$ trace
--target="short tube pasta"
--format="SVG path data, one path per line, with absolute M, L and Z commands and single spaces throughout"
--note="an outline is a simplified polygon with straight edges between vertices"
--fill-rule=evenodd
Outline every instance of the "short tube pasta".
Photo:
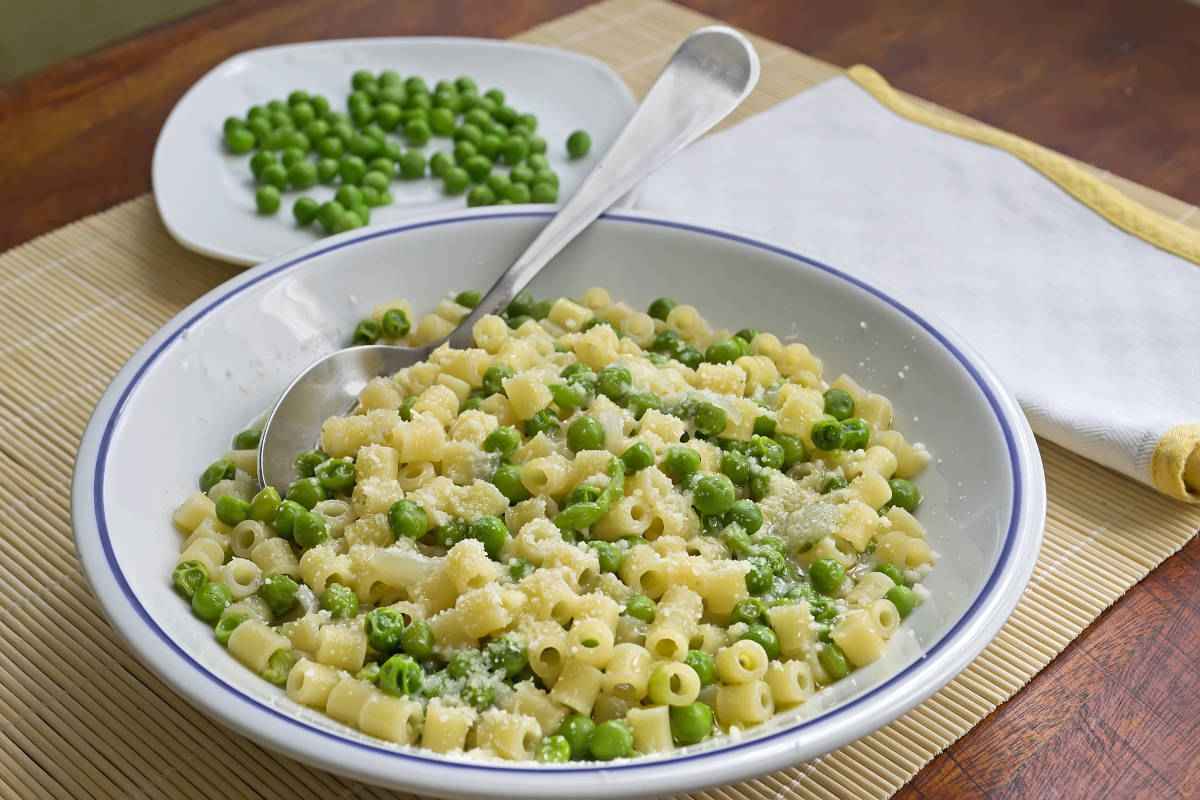
M 353 408 L 311 430 L 312 450 L 295 454 L 296 482 L 258 491 L 256 451 L 245 434 L 211 443 L 212 455 L 164 523 L 177 537 L 178 556 L 164 577 L 229 656 L 286 693 L 288 700 L 384 743 L 516 762 L 561 759 L 559 732 L 576 714 L 607 731 L 594 755 L 636 759 L 738 733 L 806 703 L 822 688 L 880 660 L 926 591 L 943 532 L 922 514 L 919 477 L 932 458 L 924 446 L 907 438 L 905 411 L 846 374 L 827 381 L 821 357 L 789 327 L 780 335 L 760 329 L 761 320 L 708 318 L 685 299 L 660 298 L 642 309 L 596 286 L 573 296 L 535 298 L 523 292 L 505 311 L 473 321 L 470 343 L 441 343 L 424 360 L 365 383 Z M 452 293 L 418 313 L 403 299 L 377 305 L 355 336 L 415 346 L 441 339 L 470 312 L 471 292 Z

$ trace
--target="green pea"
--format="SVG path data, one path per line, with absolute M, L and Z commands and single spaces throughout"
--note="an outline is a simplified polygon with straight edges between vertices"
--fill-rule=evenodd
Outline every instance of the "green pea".
M 681 746 L 695 744 L 700 742 L 709 737 L 713 729 L 714 716 L 711 707 L 704 703 L 697 701 L 685 706 L 671 706 L 669 711 L 670 727 L 674 743 Z
M 797 437 L 786 434 L 778 434 L 774 437 L 774 441 L 782 447 L 784 457 L 782 465 L 782 469 L 786 470 L 798 463 L 803 462 L 808 457 L 802 440 Z
M 693 504 L 702 515 L 718 515 L 723 514 L 731 509 L 736 499 L 736 493 L 732 481 L 725 475 L 716 474 L 701 476 L 695 483 L 693 490 Z
M 195 594 L 207 581 L 207 570 L 200 561 L 189 560 L 178 564 L 172 572 L 172 584 L 175 590 L 190 600 Z
M 528 664 L 528 657 L 526 647 L 511 637 L 503 637 L 488 643 L 486 654 L 490 668 L 494 670 L 503 670 L 506 678 L 511 679 L 520 674 Z
M 843 477 L 834 475 L 825 479 L 821 487 L 821 494 L 828 494 L 831 492 L 847 488 L 850 483 Z
M 585 450 L 598 450 L 603 449 L 606 436 L 603 426 L 595 418 L 585 415 L 577 418 L 569 426 L 567 432 L 567 444 L 574 453 Z
M 841 449 L 843 438 L 842 423 L 834 419 L 823 419 L 813 423 L 810 432 L 810 437 L 817 448 L 821 450 L 830 451 Z
M 350 185 L 354 185 L 359 183 L 365 175 L 367 171 L 366 163 L 363 158 L 357 155 L 347 155 L 340 158 L 338 173 L 344 184 Z
M 621 457 L 626 469 L 627 473 L 632 474 L 654 465 L 655 461 L 654 453 L 645 442 L 636 442 L 625 450 Z
M 640 420 L 647 411 L 652 409 L 657 410 L 662 410 L 662 402 L 658 397 L 648 392 L 631 392 L 624 398 L 624 406 L 634 415 L 635 419 Z
M 587 543 L 589 547 L 596 553 L 599 560 L 601 572 L 606 573 L 618 573 L 623 560 L 623 553 L 617 546 L 610 542 L 596 540 Z
M 404 132 L 406 140 L 413 146 L 421 146 L 426 145 L 432 136 L 431 128 L 427 122 L 420 120 L 412 120 L 405 124 Z
M 520 480 L 520 468 L 515 465 L 503 464 L 497 468 L 492 477 L 492 482 L 501 493 L 512 503 L 517 503 L 527 499 L 531 496 L 529 492 Z
M 512 368 L 504 364 L 494 364 L 486 369 L 482 379 L 481 387 L 486 394 L 490 395 L 492 394 L 503 393 L 503 382 L 508 379 L 514 377 L 515 373 Z
M 233 479 L 236 474 L 236 468 L 232 462 L 224 459 L 219 459 L 211 464 L 204 470 L 199 479 L 199 487 L 203 492 L 207 492 L 220 481 Z
M 262 522 L 269 522 L 275 519 L 281 500 L 279 493 L 274 487 L 268 486 L 258 492 L 251 501 L 249 515 L 251 519 Z
M 294 651 L 287 648 L 281 648 L 273 653 L 269 658 L 266 668 L 260 673 L 260 677 L 277 686 L 285 686 L 290 672 L 299 659 L 299 655 Z
M 548 182 L 535 182 L 531 189 L 531 199 L 533 203 L 553 203 L 557 201 L 558 195 L 558 191 L 556 186 Z
M 720 468 L 721 472 L 735 484 L 742 485 L 749 481 L 751 473 L 751 466 L 749 458 L 742 453 L 730 450 L 723 453 Z
M 404 421 L 411 421 L 413 408 L 417 399 L 417 396 L 408 396 L 402 402 L 398 412 L 400 417 Z
M 335 619 L 348 619 L 353 617 L 358 613 L 359 603 L 357 596 L 352 589 L 339 583 L 330 582 L 320 596 L 320 602 L 321 608 L 329 611 Z
M 418 539 L 426 533 L 429 527 L 428 517 L 423 507 L 412 501 L 402 499 L 392 504 L 388 512 L 388 524 L 393 534 L 398 538 Z
M 698 471 L 700 466 L 700 455 L 691 448 L 681 445 L 673 445 L 667 448 L 663 460 L 663 471 L 676 482 L 682 482 Z
M 818 653 L 818 661 L 831 680 L 835 681 L 846 677 L 849 673 L 849 667 L 845 656 L 840 647 L 833 643 L 827 643 Z
M 459 195 L 465 192 L 470 182 L 470 177 L 466 170 L 458 167 L 454 167 L 447 170 L 443 176 L 443 190 L 445 194 L 452 195 Z
M 302 506 L 307 510 L 311 510 L 318 502 L 327 499 L 327 493 L 317 477 L 299 479 L 290 484 L 287 491 L 286 497 Z
M 477 154 L 466 159 L 462 166 L 466 171 L 472 181 L 479 182 L 484 181 L 491 171 L 493 166 L 491 160 L 481 154 Z
M 707 349 L 704 356 L 704 360 L 711 363 L 731 363 L 742 355 L 741 349 L 733 339 L 724 339 L 713 343 Z
M 504 456 L 511 454 L 520 446 L 521 440 L 520 434 L 515 428 L 508 426 L 502 426 L 492 431 L 484 440 L 483 449 L 487 452 L 496 452 Z
M 506 525 L 500 518 L 493 516 L 482 516 L 471 522 L 468 534 L 470 538 L 478 540 L 482 543 L 489 557 L 493 560 L 499 560 L 503 548 L 509 538 L 509 533 Z
M 260 186 L 256 191 L 255 197 L 256 207 L 259 214 L 268 215 L 274 214 L 279 210 L 281 203 L 281 197 L 279 189 L 272 185 Z
M 661 297 L 656 299 L 649 305 L 647 313 L 653 318 L 665 322 L 670 312 L 678 303 L 673 299 L 668 297 Z
M 752 474 L 748 487 L 750 498 L 756 501 L 760 501 L 769 496 L 771 487 L 771 479 L 769 474 L 765 473 Z
M 732 614 L 733 621 L 745 623 L 748 625 L 762 622 L 766 619 L 767 605 L 759 598 L 744 598 L 735 604 Z
M 540 136 L 533 136 L 528 139 L 529 151 L 532 154 L 544 155 L 547 150 L 547 143 L 546 139 Z
M 565 505 L 569 506 L 580 503 L 594 503 L 599 500 L 603 494 L 603 490 L 598 487 L 584 484 L 581 484 L 573 489 L 566 499 Z
M 559 420 L 552 410 L 548 409 L 543 409 L 535 414 L 523 423 L 523 427 L 525 436 L 531 438 L 535 436 L 539 433 L 550 433 L 558 430 L 560 426 Z
M 564 736 L 558 735 L 544 737 L 539 743 L 536 754 L 537 761 L 544 763 L 567 763 L 571 758 L 571 749 L 570 744 Z
M 632 376 L 628 369 L 618 366 L 604 367 L 598 374 L 596 383 L 597 391 L 619 404 L 632 389 Z
M 352 344 L 359 345 L 374 344 L 379 338 L 382 332 L 382 328 L 381 323 L 371 319 L 363 319 L 356 327 L 352 337 Z M 343 189 L 356 187 L 342 187 Z
M 390 183 L 390 177 L 386 174 L 380 171 L 370 170 L 363 177 L 361 184 L 364 189 L 369 187 L 381 192 L 386 191 Z
M 296 602 L 299 588 L 299 584 L 289 576 L 278 574 L 266 577 L 260 586 L 257 593 L 277 619 L 288 613 L 294 606 Z
M 569 716 L 561 723 L 557 735 L 567 740 L 570 750 L 570 756 L 572 760 L 585 760 L 591 755 L 590 744 L 596 725 L 590 717 L 576 713 Z
M 295 164 L 304 160 L 306 156 L 304 152 L 295 148 L 287 148 L 282 152 L 280 162 L 285 168 L 289 168 Z
M 191 605 L 193 612 L 197 617 L 211 625 L 217 622 L 226 608 L 233 602 L 231 590 L 223 584 L 209 581 L 205 583 L 194 592 L 191 599 Z
M 916 485 L 909 480 L 898 478 L 892 478 L 888 482 L 892 494 L 890 504 L 910 512 L 915 512 L 922 499 L 921 493 Z
M 248 614 L 244 612 L 232 612 L 223 615 L 217 623 L 214 629 L 215 637 L 219 644 L 227 647 L 229 639 L 238 626 L 249 618 Z
M 278 163 L 274 153 L 267 151 L 259 151 L 251 158 L 250 163 L 251 171 L 255 178 L 259 179 L 263 170 L 267 167 Z
M 562 411 L 569 414 L 573 409 L 587 405 L 590 399 L 587 385 L 580 383 L 568 382 L 566 383 L 552 384 L 548 387 L 555 403 Z
M 361 189 L 355 185 L 343 185 L 337 191 L 335 198 L 339 203 L 348 208 L 352 208 L 363 203 L 363 197 Z
M 315 471 L 315 476 L 326 490 L 330 492 L 347 492 L 354 487 L 356 479 L 354 462 L 348 458 L 329 459 L 317 467 Z
M 869 425 L 865 420 L 858 418 L 851 418 L 842 422 L 842 436 L 841 447 L 847 451 L 864 450 L 869 446 L 871 433 Z
M 482 293 L 477 290 L 465 290 L 457 294 L 454 299 L 455 303 L 462 306 L 473 309 L 478 306 L 482 299 Z
M 230 495 L 225 495 L 217 499 L 215 506 L 218 519 L 223 523 L 230 526 L 235 526 L 249 518 L 250 510 L 250 504 L 241 498 Z
M 415 659 L 422 660 L 427 659 L 433 654 L 434 638 L 430 624 L 423 620 L 414 620 L 405 630 L 401 638 L 401 645 L 405 653 Z
M 324 518 L 318 514 L 310 511 L 306 511 L 296 516 L 293 527 L 293 539 L 297 544 L 306 549 L 317 546 L 328 539 L 328 533 Z
M 899 583 L 887 591 L 884 597 L 895 606 L 901 619 L 907 618 L 918 604 L 918 598 L 915 592 L 910 588 Z
M 645 595 L 639 594 L 635 594 L 627 599 L 624 609 L 624 613 L 633 618 L 648 623 L 652 623 L 656 615 L 656 605 L 654 601 Z
M 315 474 L 316 467 L 328 459 L 328 456 L 320 450 L 314 449 L 315 450 L 304 451 L 298 454 L 294 460 L 293 465 L 296 472 L 300 477 L 313 477 Z
M 592 757 L 596 760 L 607 761 L 632 755 L 633 751 L 633 735 L 629 727 L 624 721 L 610 720 L 596 726 L 589 743 Z
M 712 403 L 704 402 L 697 407 L 694 421 L 698 432 L 710 436 L 718 435 L 726 428 L 726 413 L 724 409 Z
M 694 347 L 687 345 L 682 348 L 675 354 L 675 358 L 686 366 L 693 369 L 697 369 L 703 361 L 703 354 Z
M 529 154 L 529 143 L 523 138 L 516 136 L 511 136 L 504 140 L 500 152 L 501 160 L 510 165 L 515 165 L 521 163 Z
M 749 455 L 758 461 L 761 466 L 772 469 L 778 469 L 782 467 L 785 461 L 785 452 L 783 447 L 776 441 L 764 436 L 752 436 L 750 443 L 750 450 Z
M 885 575 L 891 579 L 896 586 L 904 586 L 905 582 L 902 570 L 895 564 L 888 562 L 881 562 L 875 567 L 873 571 L 881 573 Z
M 397 339 L 407 335 L 412 327 L 404 309 L 393 308 L 385 311 L 381 319 L 381 332 L 384 337 L 392 339 Z
M 818 559 L 809 566 L 809 576 L 815 589 L 824 595 L 834 595 L 842 584 L 846 576 L 844 566 L 832 559 Z
M 464 143 L 468 143 L 477 148 L 481 142 L 483 135 L 483 131 L 477 126 L 469 123 L 465 123 L 454 130 L 452 135 L 455 142 Z
M 365 624 L 365 630 L 369 645 L 375 650 L 384 655 L 389 655 L 400 650 L 402 637 L 406 626 L 404 615 L 393 608 L 375 608 L 366 615 Z
M 407 655 L 393 655 L 382 664 L 379 675 L 378 684 L 380 690 L 387 694 L 395 696 L 415 695 L 420 689 L 423 679 L 423 671 L 413 658 Z
M 591 145 L 591 138 L 585 131 L 577 130 L 570 134 L 566 141 L 566 148 L 568 155 L 571 159 L 577 159 L 586 156 L 590 149 Z
M 493 191 L 487 185 L 479 185 L 471 188 L 467 197 L 467 203 L 468 207 L 479 207 L 483 206 L 494 205 L 497 199 Z
M 531 199 L 531 193 L 529 187 L 522 183 L 511 183 L 503 189 L 502 198 L 514 204 L 522 204 L 529 203 Z
M 734 502 L 728 513 L 729 522 L 736 525 L 748 534 L 754 534 L 763 526 L 763 516 L 761 510 L 755 502 L 749 499 L 741 499 Z
M 319 208 L 319 204 L 312 198 L 305 196 L 297 199 L 294 203 L 292 209 L 293 215 L 297 223 L 302 226 L 307 226 L 313 222 L 317 216 Z
M 853 397 L 845 390 L 838 388 L 831 388 L 824 393 L 824 412 L 838 420 L 846 420 L 853 416 L 855 405 Z
M 454 167 L 455 162 L 452 156 L 440 150 L 432 156 L 429 162 L 430 173 L 437 177 L 443 177 L 448 170 Z
M 227 147 L 231 153 L 241 155 L 249 152 L 254 149 L 257 142 L 254 134 L 247 127 L 236 127 L 225 132 L 225 142 Z
M 319 159 L 316 166 L 318 179 L 321 184 L 331 184 L 338 176 L 340 167 L 338 161 L 331 157 Z
M 745 581 L 748 592 L 753 595 L 760 595 L 765 593 L 773 587 L 774 581 L 774 573 L 770 563 L 760 557 L 750 557 L 749 561 L 751 566 L 745 577 Z
M 286 500 L 280 503 L 271 524 L 280 536 L 287 539 L 293 539 L 295 522 L 300 516 L 307 513 L 303 506 L 291 500 Z
M 474 649 L 463 649 L 453 653 L 447 665 L 447 674 L 454 679 L 460 679 L 465 678 L 472 673 L 480 670 L 482 666 L 482 654 Z

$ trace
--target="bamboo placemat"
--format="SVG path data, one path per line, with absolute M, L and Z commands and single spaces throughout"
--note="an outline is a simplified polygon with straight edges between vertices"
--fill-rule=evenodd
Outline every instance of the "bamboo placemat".
M 0 690 L 0 797 L 296 797 L 369 798 L 398 795 L 323 773 L 270 753 L 196 713 L 119 645 L 79 570 L 70 537 L 69 488 L 75 450 L 91 410 L 110 379 L 136 347 L 183 306 L 237 271 L 183 250 L 165 234 L 150 198 L 144 196 L 0 255 L 0 315 L 21 337 L 0 339 Z M 767 798 L 886 798 L 936 755 L 1024 685 L 1110 604 L 1188 540 L 1200 525 L 1200 509 L 1181 505 L 1048 443 L 1041 444 L 1050 496 L 1046 540 L 1031 585 L 1010 621 L 977 661 L 936 696 L 887 727 L 818 761 L 693 797 L 756 800 Z M 532 30 L 519 39 L 586 52 L 611 64 L 638 94 L 644 93 L 680 38 L 710 19 L 656 0 L 610 0 Z M 754 114 L 840 71 L 771 42 L 754 38 L 763 62 L 762 82 L 733 120 Z M 1104 179 L 1173 220 L 1200 228 L 1197 209 L 1118 178 Z

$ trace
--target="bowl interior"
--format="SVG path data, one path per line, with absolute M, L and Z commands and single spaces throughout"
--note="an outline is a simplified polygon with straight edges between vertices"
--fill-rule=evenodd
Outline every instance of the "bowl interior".
M 388 230 L 367 230 L 266 271 L 253 272 L 221 288 L 183 314 L 184 326 L 158 343 L 152 359 L 140 370 L 116 418 L 93 421 L 111 426 L 99 476 L 101 530 L 134 599 L 163 634 L 234 691 L 328 731 L 361 740 L 355 732 L 292 704 L 284 695 L 235 663 L 172 591 L 167 579 L 181 540 L 170 524 L 170 512 L 195 485 L 199 470 L 226 451 L 232 434 L 263 411 L 292 377 L 317 356 L 347 341 L 356 321 L 379 301 L 403 296 L 425 311 L 451 290 L 487 286 L 527 244 L 547 218 L 542 212 L 517 211 L 463 216 Z M 713 324 L 737 328 L 750 325 L 807 343 L 824 361 L 828 380 L 845 371 L 869 389 L 886 394 L 896 407 L 896 427 L 911 441 L 925 442 L 935 458 L 919 481 L 925 498 L 920 514 L 941 561 L 926 583 L 933 597 L 913 614 L 889 658 L 857 673 L 814 702 L 753 734 L 762 736 L 875 687 L 948 635 L 990 580 L 1005 543 L 1013 510 L 1014 478 L 1006 432 L 979 383 L 944 341 L 903 310 L 833 271 L 739 239 L 662 222 L 617 216 L 600 220 L 553 263 L 532 287 L 536 295 L 575 295 L 596 284 L 640 308 L 662 294 L 696 305 Z M 240 703 L 213 685 L 214 703 Z M 704 748 L 728 746 L 719 739 Z

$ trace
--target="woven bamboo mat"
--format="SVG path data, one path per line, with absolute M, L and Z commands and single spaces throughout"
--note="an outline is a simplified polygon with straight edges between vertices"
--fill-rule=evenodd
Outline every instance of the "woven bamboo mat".
M 0 797 L 100 797 L 105 798 L 322 796 L 332 798 L 396 797 L 391 793 L 339 778 L 274 755 L 197 714 L 119 645 L 78 569 L 70 535 L 69 488 L 75 450 L 90 411 L 115 371 L 150 334 L 191 300 L 235 273 L 234 269 L 184 251 L 166 235 L 147 196 L 61 229 L 0 256 L 0 315 L 22 338 L 0 337 L 0 685 Z M 1029 590 L 1001 634 L 963 674 L 927 702 L 880 731 L 818 761 L 694 796 L 730 800 L 777 798 L 888 798 L 931 759 L 1024 685 L 1110 604 L 1190 538 L 1200 524 L 1200 510 L 1175 503 L 1050 444 L 1042 444 L 1050 499 L 1046 541 Z M 645 91 L 679 39 L 710 19 L 655 0 L 611 0 L 532 30 L 520 39 L 585 52 L 611 64 L 639 95 Z M 834 68 L 762 39 L 754 39 L 763 60 L 762 82 L 735 118 L 755 113 L 839 72 Z M 1107 175 L 1113 184 L 1168 217 L 1200 226 L 1195 208 Z

